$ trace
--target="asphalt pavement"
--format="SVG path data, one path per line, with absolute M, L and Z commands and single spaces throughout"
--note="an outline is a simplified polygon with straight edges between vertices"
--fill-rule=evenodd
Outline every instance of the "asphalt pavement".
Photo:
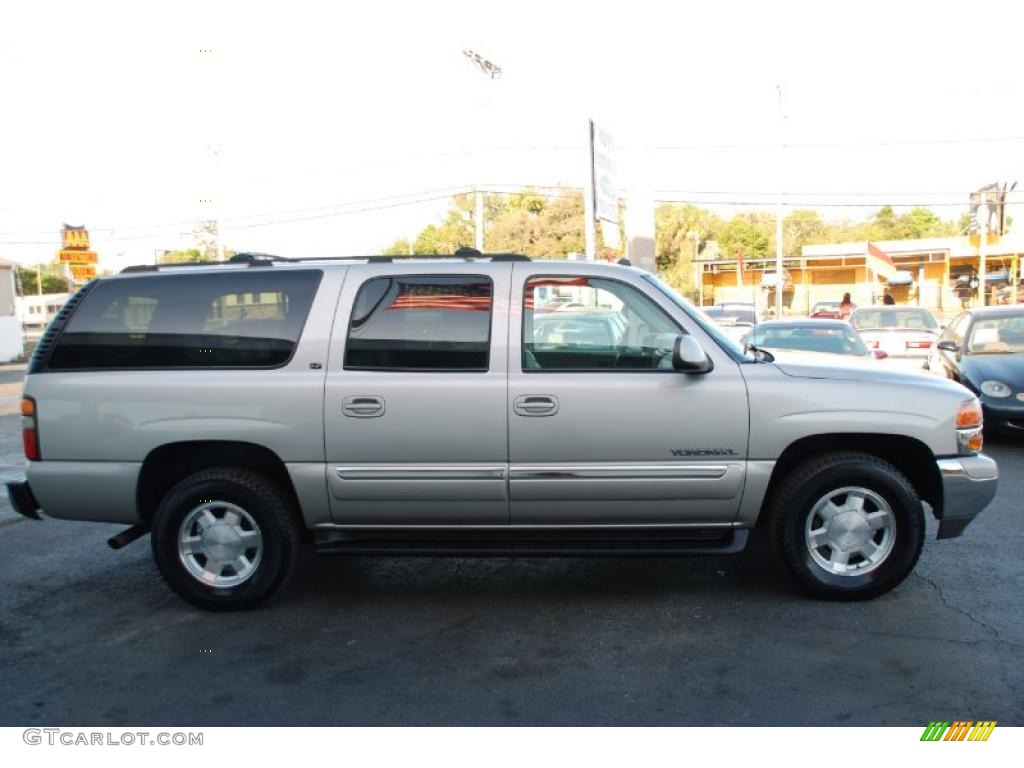
M 934 541 L 935 522 L 916 572 L 898 590 L 870 602 L 843 604 L 806 599 L 771 561 L 762 545 L 737 558 L 637 559 L 304 558 L 288 588 L 260 610 L 215 615 L 190 608 L 164 586 L 152 562 L 147 537 L 116 553 L 104 543 L 117 526 L 19 519 L 0 501 L 0 725 L 469 724 L 566 725 L 926 725 L 929 720 L 996 720 L 1002 725 L 1024 725 L 1024 570 L 1021 566 L 1024 442 L 990 442 L 988 452 L 1000 462 L 1002 477 L 998 499 L 956 540 Z M 18 416 L 0 416 L 0 463 L 9 474 L 21 467 Z

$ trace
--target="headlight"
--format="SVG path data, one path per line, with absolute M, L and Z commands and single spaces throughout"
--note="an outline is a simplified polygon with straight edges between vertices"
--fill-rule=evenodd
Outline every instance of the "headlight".
M 956 416 L 956 434 L 959 453 L 965 455 L 979 453 L 983 446 L 982 423 L 982 410 L 978 399 L 973 399 L 961 404 Z
M 980 386 L 981 393 L 990 397 L 997 398 L 1008 398 L 1012 393 L 1011 388 L 1006 384 L 997 380 L 985 380 Z

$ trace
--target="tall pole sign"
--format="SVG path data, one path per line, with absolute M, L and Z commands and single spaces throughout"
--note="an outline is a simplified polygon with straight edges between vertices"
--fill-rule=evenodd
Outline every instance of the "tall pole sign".
M 614 154 L 614 140 L 610 132 L 598 126 L 591 119 L 588 123 L 588 153 L 587 162 L 588 170 L 584 204 L 585 212 L 585 227 L 586 255 L 588 260 L 594 260 L 596 256 L 596 237 L 595 226 L 597 221 L 601 221 L 604 244 L 614 248 L 620 247 L 619 229 L 618 192 Z
M 65 274 L 73 285 L 78 285 L 86 282 L 96 277 L 96 266 L 98 259 L 97 253 L 90 249 L 89 235 L 84 226 L 72 226 L 64 223 L 62 231 L 62 247 L 57 253 L 58 260 L 65 268 Z
M 594 136 L 594 124 L 592 120 L 587 120 L 586 162 L 586 179 L 584 185 L 584 224 L 585 258 L 591 261 L 595 260 L 596 248 L 596 225 L 594 193 L 595 189 L 593 140 Z

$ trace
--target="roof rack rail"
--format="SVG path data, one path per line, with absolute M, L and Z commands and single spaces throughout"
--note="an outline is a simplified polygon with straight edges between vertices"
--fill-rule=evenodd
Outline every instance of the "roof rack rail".
M 146 264 L 129 266 L 122 269 L 121 273 L 156 272 L 163 268 L 227 266 L 232 265 L 245 264 L 251 267 L 263 267 L 272 266 L 277 263 L 299 264 L 309 262 L 327 262 L 348 261 L 374 263 L 389 263 L 410 260 L 488 260 L 494 262 L 527 262 L 532 260 L 527 255 L 513 253 L 483 253 L 473 248 L 461 247 L 454 254 L 448 255 L 418 254 L 347 256 L 298 258 L 283 257 L 262 253 L 248 252 L 235 254 L 225 261 L 180 262 L 164 264 Z

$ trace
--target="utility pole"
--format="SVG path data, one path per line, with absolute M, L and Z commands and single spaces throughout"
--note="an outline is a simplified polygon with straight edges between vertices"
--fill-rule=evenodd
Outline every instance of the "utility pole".
M 587 123 L 586 160 L 586 175 L 584 185 L 584 215 L 585 255 L 587 260 L 594 261 L 596 257 L 596 219 L 594 195 L 595 191 L 594 142 L 594 125 L 593 120 L 588 119 Z
M 222 166 L 222 156 L 223 146 L 219 144 L 213 144 L 206 146 L 211 159 L 212 182 L 207 192 L 210 196 L 207 209 L 209 213 L 206 218 L 207 222 L 212 221 L 214 229 L 213 235 L 217 261 L 224 261 L 224 243 L 221 228 L 220 218 L 217 213 L 221 208 L 223 203 Z
M 785 116 L 783 111 L 782 92 L 781 85 L 777 85 L 778 117 L 779 146 L 778 153 L 778 195 L 776 203 L 776 242 L 775 317 L 780 319 L 782 315 L 784 282 L 783 277 L 783 194 L 785 167 L 784 160 Z
M 483 254 L 484 251 L 484 216 L 483 193 L 478 187 L 474 192 L 474 214 L 475 246 L 476 250 Z
M 478 186 L 474 186 L 474 221 L 475 247 L 481 254 L 484 250 L 484 206 L 483 193 Z M 478 53 L 470 49 L 463 49 L 462 54 L 476 66 L 482 74 L 492 81 L 501 78 L 503 73 L 501 67 L 485 58 Z M 485 102 L 484 107 L 485 112 L 491 108 Z M 475 174 L 479 177 L 479 171 Z
M 979 273 L 978 277 L 979 283 L 979 306 L 984 307 L 986 304 L 986 287 L 989 211 L 986 210 L 985 215 L 981 215 L 981 208 L 979 207 L 978 225 L 979 229 Z M 987 198 L 983 196 L 981 206 L 988 208 Z

